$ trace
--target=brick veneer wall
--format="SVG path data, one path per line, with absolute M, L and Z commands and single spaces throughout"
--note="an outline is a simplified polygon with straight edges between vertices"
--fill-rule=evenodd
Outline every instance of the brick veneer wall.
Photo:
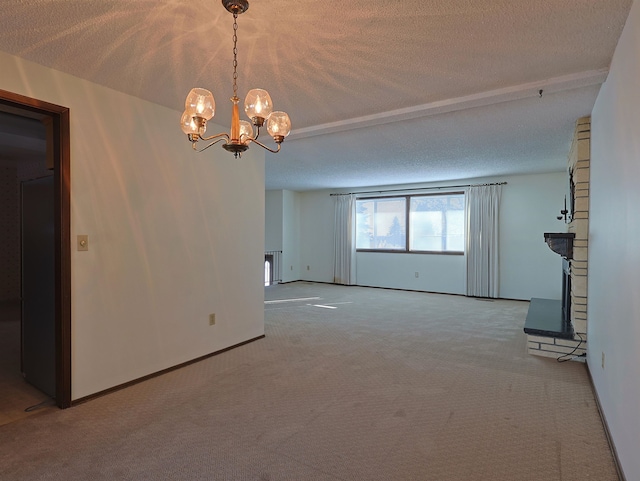
M 570 353 L 579 345 L 573 355 L 578 356 L 587 352 L 587 282 L 588 260 L 589 187 L 590 165 L 590 117 L 585 117 L 577 120 L 573 140 L 568 159 L 568 170 L 571 180 L 574 197 L 572 217 L 567 230 L 575 234 L 573 249 L 573 258 L 570 262 L 571 287 L 571 318 L 575 334 L 573 340 L 527 335 L 528 353 L 535 355 L 556 358 Z M 578 359 L 584 362 L 585 357 Z
M 586 341 L 587 323 L 587 297 L 588 287 L 587 283 L 588 263 L 589 204 L 590 172 L 590 117 L 578 119 L 573 143 L 569 159 L 569 170 L 572 180 L 574 192 L 574 201 L 572 219 L 568 231 L 575 234 L 574 245 L 574 256 L 570 263 L 572 288 L 571 295 L 571 317 L 575 331 Z

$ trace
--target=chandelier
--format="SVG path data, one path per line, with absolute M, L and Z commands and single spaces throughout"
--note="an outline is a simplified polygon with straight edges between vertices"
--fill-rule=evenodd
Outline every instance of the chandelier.
M 233 82 L 232 113 L 230 133 L 222 133 L 205 137 L 207 121 L 213 117 L 215 112 L 215 101 L 211 92 L 202 88 L 193 88 L 187 96 L 181 120 L 181 127 L 191 143 L 193 149 L 200 152 L 221 141 L 226 141 L 222 146 L 225 150 L 233 153 L 236 158 L 249 148 L 249 143 L 254 143 L 273 153 L 279 152 L 282 143 L 291 130 L 291 122 L 289 116 L 283 111 L 273 111 L 273 105 L 269 93 L 262 89 L 251 89 L 246 96 L 244 107 L 246 115 L 252 121 L 240 120 L 239 113 L 239 99 L 237 95 L 237 17 L 248 9 L 249 5 L 248 0 L 222 0 L 222 4 L 233 16 Z M 265 124 L 268 132 L 277 146 L 274 150 L 258 140 L 260 130 Z M 198 140 L 209 141 L 214 141 L 198 151 L 197 144 Z

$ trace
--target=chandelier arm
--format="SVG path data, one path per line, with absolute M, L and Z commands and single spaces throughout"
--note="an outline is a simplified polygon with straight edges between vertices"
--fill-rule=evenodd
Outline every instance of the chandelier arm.
M 218 138 L 225 137 L 228 142 L 230 139 L 229 135 L 226 133 L 221 133 L 219 134 L 214 135 L 207 137 L 200 137 L 201 140 L 206 141 L 212 140 Z
M 250 139 L 246 139 L 250 142 L 253 142 L 272 153 L 277 153 L 279 152 L 281 147 L 281 143 L 277 143 L 277 149 L 272 149 L 256 139 L 252 138 L 248 138 Z
M 194 150 L 199 153 L 204 151 L 211 147 L 212 146 L 224 140 L 223 138 L 219 138 L 219 139 L 209 144 L 203 148 L 199 150 L 198 150 L 195 148 L 195 144 L 193 144 L 194 146 Z

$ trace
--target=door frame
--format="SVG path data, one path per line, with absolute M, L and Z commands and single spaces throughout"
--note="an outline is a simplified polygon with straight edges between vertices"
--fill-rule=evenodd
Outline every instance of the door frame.
M 30 111 L 36 115 L 51 118 L 53 126 L 54 193 L 55 280 L 55 361 L 56 405 L 63 409 L 71 406 L 71 252 L 70 225 L 70 133 L 69 108 L 42 101 L 0 89 L 0 109 L 19 114 L 23 112 L 26 117 Z

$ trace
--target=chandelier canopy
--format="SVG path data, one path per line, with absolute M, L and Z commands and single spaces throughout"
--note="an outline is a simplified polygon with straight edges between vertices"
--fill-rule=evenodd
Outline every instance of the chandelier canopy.
M 222 133 L 205 137 L 206 123 L 215 115 L 215 101 L 211 91 L 201 88 L 193 88 L 187 96 L 185 103 L 185 110 L 182 115 L 181 122 L 182 131 L 186 134 L 194 150 L 198 151 L 197 145 L 198 140 L 208 141 L 214 140 L 199 151 L 202 151 L 219 142 L 226 141 L 222 146 L 225 150 L 233 153 L 236 158 L 249 148 L 249 143 L 254 143 L 273 153 L 279 152 L 282 143 L 291 130 L 291 122 L 287 113 L 280 111 L 274 111 L 272 101 L 268 92 L 262 89 L 251 89 L 245 97 L 244 111 L 251 122 L 239 119 L 239 99 L 237 95 L 237 17 L 248 9 L 249 5 L 248 0 L 222 0 L 222 4 L 233 16 L 233 87 L 231 128 L 229 133 Z M 273 149 L 258 141 L 260 130 L 265 124 L 268 131 L 277 147 Z

